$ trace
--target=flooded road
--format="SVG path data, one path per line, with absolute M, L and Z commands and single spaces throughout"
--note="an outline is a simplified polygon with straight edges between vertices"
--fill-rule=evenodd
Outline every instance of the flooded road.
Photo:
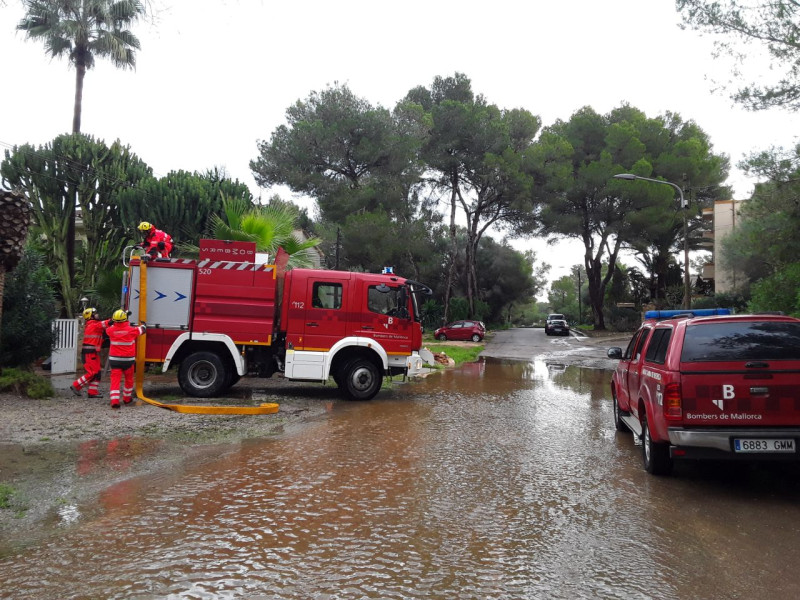
M 0 598 L 295 598 L 299 599 L 404 598 L 478 599 L 495 598 L 795 598 L 799 596 L 800 471 L 794 467 L 751 468 L 743 465 L 679 465 L 673 478 L 647 476 L 631 437 L 615 433 L 608 394 L 609 371 L 564 365 L 554 360 L 507 361 L 487 359 L 396 388 L 368 403 L 331 402 L 327 415 L 289 435 L 216 449 L 214 454 L 160 476 L 126 480 L 103 492 L 97 504 L 80 507 L 81 519 L 65 522 L 62 534 L 0 560 Z

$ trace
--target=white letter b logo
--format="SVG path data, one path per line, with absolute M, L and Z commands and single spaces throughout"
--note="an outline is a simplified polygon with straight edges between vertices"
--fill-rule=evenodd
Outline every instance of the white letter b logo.
M 722 394 L 724 399 L 731 399 L 735 397 L 734 390 L 734 386 L 727 384 L 722 386 Z

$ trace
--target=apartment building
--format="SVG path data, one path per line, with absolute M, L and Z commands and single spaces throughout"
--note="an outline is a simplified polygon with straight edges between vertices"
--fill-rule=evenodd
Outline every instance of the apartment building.
M 721 251 L 721 244 L 725 237 L 735 230 L 740 218 L 739 213 L 743 200 L 715 200 L 713 207 L 703 209 L 703 216 L 707 225 L 707 229 L 703 235 L 703 249 L 711 252 L 711 260 L 704 265 L 701 275 L 704 280 L 713 282 L 715 293 L 730 293 L 738 291 L 744 280 L 743 275 L 736 269 L 735 265 L 727 265 Z

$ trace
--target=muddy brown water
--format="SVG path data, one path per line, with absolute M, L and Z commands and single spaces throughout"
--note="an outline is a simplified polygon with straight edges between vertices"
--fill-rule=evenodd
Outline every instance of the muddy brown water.
M 615 433 L 607 394 L 609 371 L 552 364 L 488 359 L 398 387 L 368 403 L 333 402 L 324 417 L 279 438 L 218 447 L 213 454 L 158 475 L 125 480 L 104 491 L 92 505 L 64 507 L 59 533 L 0 559 L 0 598 L 295 598 L 299 599 L 402 598 L 797 598 L 800 594 L 800 545 L 800 479 L 794 466 L 681 465 L 670 479 L 646 475 L 631 437 Z

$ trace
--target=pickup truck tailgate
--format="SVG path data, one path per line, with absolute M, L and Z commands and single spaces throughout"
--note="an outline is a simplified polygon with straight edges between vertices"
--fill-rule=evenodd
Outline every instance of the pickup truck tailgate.
M 743 367 L 735 368 L 727 364 L 727 368 L 709 369 L 709 365 L 694 365 L 681 371 L 681 388 L 684 425 L 691 425 L 735 427 L 740 426 L 800 426 L 800 365 L 796 361 L 793 365 L 785 364 L 775 369 L 754 371 Z
M 780 427 L 800 425 L 800 325 L 795 322 L 775 322 L 732 322 L 691 325 L 687 327 L 680 362 L 682 404 L 684 425 L 733 427 L 739 426 Z

